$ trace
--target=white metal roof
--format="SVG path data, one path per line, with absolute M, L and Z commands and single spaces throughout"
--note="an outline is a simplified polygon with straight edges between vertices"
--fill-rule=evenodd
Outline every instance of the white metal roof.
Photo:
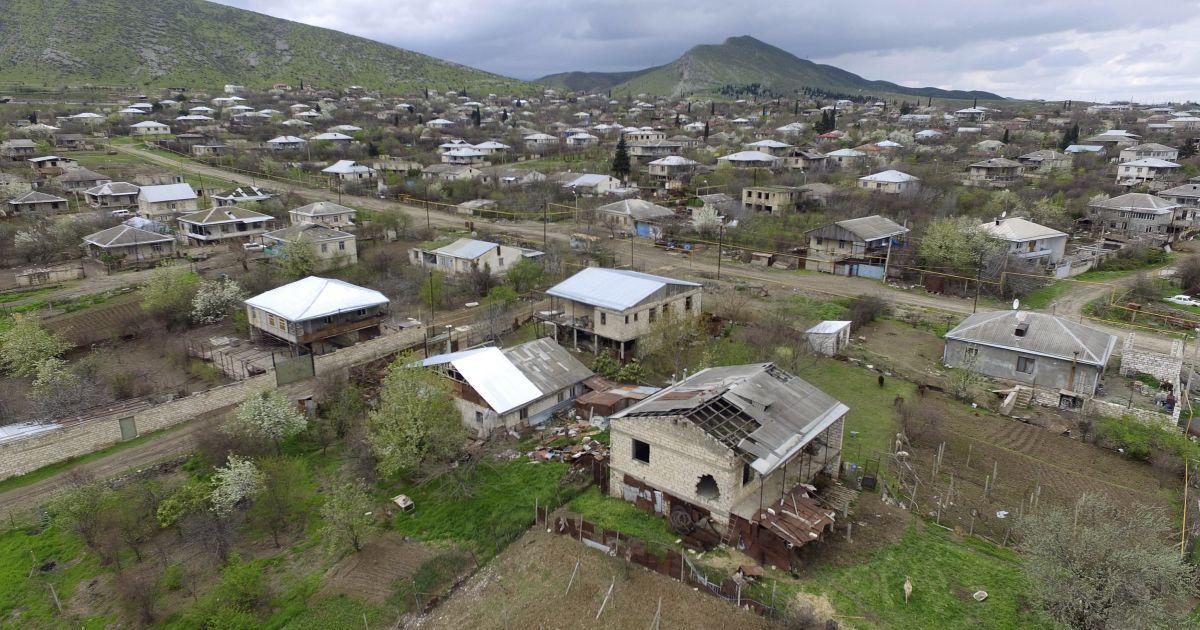
M 475 260 L 489 251 L 498 247 L 498 244 L 474 239 L 460 238 L 452 243 L 443 247 L 434 250 L 434 253 L 447 255 L 456 258 L 471 260 Z
M 815 334 L 829 334 L 836 333 L 851 325 L 852 322 L 846 321 L 828 320 L 830 321 L 823 321 L 815 325 L 806 331 L 806 333 Z
M 540 398 L 544 394 L 505 355 L 500 349 L 493 347 L 486 347 L 431 357 L 423 361 L 422 365 L 429 366 L 450 363 L 467 382 L 488 404 L 497 413 L 503 414 Z
M 723 156 L 717 159 L 733 162 L 776 162 L 781 159 L 776 156 L 758 151 L 743 151 Z
M 388 303 L 388 298 L 379 292 L 339 280 L 311 276 L 246 299 L 246 304 L 261 309 L 292 322 L 298 322 Z
M 1062 237 L 1066 237 L 1066 234 L 1052 228 L 1047 227 L 1019 217 L 997 219 L 977 226 L 983 231 L 996 238 L 1012 242 L 1025 242 L 1035 240 Z
M 888 170 L 858 178 L 862 181 L 866 181 L 892 183 L 901 183 L 920 180 L 919 178 L 902 172 L 897 170 Z
M 617 311 L 623 311 L 637 305 L 643 300 L 668 284 L 691 287 L 702 286 L 695 283 L 632 271 L 594 267 L 590 267 L 579 272 L 548 290 L 547 295 L 558 297 Z
M 197 195 L 190 185 L 186 183 L 146 186 L 140 187 L 140 195 L 146 201 L 151 203 L 173 201 L 196 199 Z

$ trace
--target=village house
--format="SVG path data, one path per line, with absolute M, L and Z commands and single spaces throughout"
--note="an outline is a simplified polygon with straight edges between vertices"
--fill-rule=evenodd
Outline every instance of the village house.
M 80 167 L 76 167 L 65 171 L 54 180 L 60 188 L 68 192 L 81 192 L 100 185 L 113 182 L 111 178 L 105 175 Z
M 662 141 L 667 139 L 667 132 L 648 128 L 641 128 L 639 129 L 628 129 L 623 132 L 623 136 L 627 143 L 642 142 L 649 142 Z
M 688 532 L 704 518 L 735 547 L 760 563 L 790 568 L 796 550 L 830 532 L 836 515 L 810 495 L 817 477 L 837 478 L 840 468 L 846 405 L 799 378 L 770 363 L 707 368 L 610 416 L 611 453 L 609 493 L 666 516 L 677 531 Z
M 269 149 L 280 150 L 288 150 L 301 148 L 308 142 L 304 139 L 296 136 L 283 135 L 268 139 L 265 143 Z
M 1145 158 L 1119 164 L 1117 170 L 1117 184 L 1129 186 L 1171 177 L 1181 165 L 1175 162 L 1157 158 Z
M 662 233 L 662 224 L 675 219 L 675 214 L 673 210 L 642 199 L 625 199 L 600 206 L 596 210 L 602 222 L 615 228 L 644 237 L 658 238 Z
M 591 371 L 552 339 L 542 338 L 508 348 L 484 347 L 433 356 L 423 360 L 422 365 L 436 371 L 451 382 L 455 405 L 459 409 L 463 423 L 475 438 L 485 438 L 496 430 L 519 429 L 543 424 L 556 413 L 570 408 L 577 397 L 587 391 L 583 382 L 594 375 Z
M 32 169 L 40 173 L 60 173 L 72 168 L 78 168 L 77 160 L 67 157 L 52 155 L 47 155 L 26 159 Z
M 251 339 L 257 342 L 265 337 L 277 339 L 313 354 L 321 354 L 376 337 L 380 334 L 382 324 L 388 317 L 389 300 L 382 293 L 339 280 L 310 276 L 246 299 L 245 303 Z
M 150 231 L 128 225 L 122 224 L 83 237 L 85 253 L 90 257 L 99 260 L 118 260 L 122 262 L 143 262 L 160 260 L 174 256 L 176 242 L 173 236 Z
M 11 139 L 0 142 L 0 155 L 15 161 L 28 159 L 34 155 L 37 151 L 37 144 L 31 139 Z
M 589 345 L 594 353 L 599 353 L 602 347 L 613 349 L 622 361 L 635 348 L 637 340 L 648 334 L 660 317 L 696 317 L 701 313 L 702 286 L 696 283 L 626 270 L 591 267 L 582 270 L 545 292 L 551 299 L 551 310 L 537 316 L 553 329 L 554 337 L 560 341 L 569 340 L 576 349 L 582 343 Z
M 743 145 L 743 149 L 749 151 L 757 151 L 769 154 L 778 157 L 785 157 L 790 154 L 794 146 L 787 143 L 771 139 L 763 139 Z
M 1062 153 L 1049 149 L 1044 149 L 1022 155 L 1017 158 L 1017 162 L 1023 166 L 1026 174 L 1032 171 L 1041 172 L 1053 170 L 1070 168 L 1073 160 L 1070 154 Z
M 542 149 L 555 146 L 559 143 L 559 139 L 555 136 L 543 133 L 533 133 L 522 137 L 526 147 L 533 149 Z
M 903 236 L 909 232 L 907 228 L 879 215 L 872 215 L 866 217 L 844 220 L 804 232 L 808 240 L 805 269 L 848 276 L 859 276 L 881 279 L 890 271 L 888 267 L 891 248 L 904 245 Z
M 743 151 L 716 158 L 718 167 L 733 168 L 761 168 L 772 169 L 781 166 L 784 161 L 780 158 L 771 154 L 759 151 Z
M 469 146 L 463 146 L 465 147 L 452 149 L 441 154 L 441 162 L 446 164 L 467 165 L 472 166 L 485 165 L 487 154 Z
M 1002 310 L 973 314 L 946 334 L 943 362 L 948 367 L 961 369 L 1055 393 L 1069 399 L 1094 396 L 1116 344 L 1116 336 L 1054 315 L 1030 311 Z M 1073 406 L 1077 406 L 1074 400 L 1067 400 Z
M 481 181 L 485 184 L 503 187 L 517 187 L 546 181 L 547 177 L 542 173 L 532 169 L 523 169 L 504 166 L 491 166 L 481 170 Z
M 167 125 L 161 122 L 146 120 L 130 125 L 130 134 L 134 136 L 171 135 L 171 128 Z
M 189 184 L 184 183 L 143 186 L 139 189 L 138 205 L 138 214 L 144 217 L 157 220 L 174 216 L 182 213 L 195 212 L 198 208 L 198 196 Z
M 795 187 L 776 185 L 752 186 L 742 189 L 742 207 L 748 211 L 768 213 L 774 215 L 783 215 L 794 211 L 801 198 L 801 191 Z
M 482 177 L 483 172 L 479 169 L 468 165 L 439 163 L 425 167 L 421 173 L 422 179 L 428 180 L 445 181 L 467 181 Z
M 1000 217 L 977 226 L 981 231 L 998 240 L 1007 243 L 1007 254 L 1029 262 L 1043 262 L 1055 264 L 1063 258 L 1068 235 L 1059 231 L 1019 217 Z
M 647 163 L 653 160 L 670 156 L 677 156 L 682 152 L 684 147 L 682 143 L 664 139 L 655 141 L 632 142 L 627 145 L 627 150 L 630 157 L 638 163 Z
M 673 155 L 650 161 L 647 165 L 647 173 L 650 178 L 665 188 L 680 188 L 684 178 L 695 172 L 699 162 L 680 156 Z
M 1200 207 L 1200 183 L 1189 182 L 1181 185 L 1166 189 L 1157 193 L 1159 197 L 1163 198 L 1181 206 L 1192 207 Z
M 298 243 L 305 243 L 311 247 L 316 257 L 316 264 L 314 271 L 322 271 L 357 264 L 356 235 L 315 223 L 300 223 L 279 229 L 263 233 L 260 238 L 268 254 L 274 256 L 284 251 L 285 247 Z
M 839 168 L 851 168 L 856 167 L 864 162 L 867 156 L 865 152 L 852 149 L 838 149 L 825 154 L 826 165 Z
M 202 210 L 178 217 L 181 233 L 190 242 L 200 245 L 209 245 L 228 240 L 244 241 L 274 228 L 275 220 L 272 216 L 237 206 L 228 206 Z
M 785 167 L 793 170 L 808 171 L 823 170 L 826 165 L 826 156 L 818 151 L 810 149 L 797 148 L 792 150 L 783 158 Z
M 40 216 L 55 214 L 68 208 L 68 200 L 49 194 L 32 190 L 16 196 L 7 201 L 5 212 L 5 217 L 28 216 Z
M 409 250 L 410 261 L 415 266 L 439 271 L 450 276 L 466 274 L 478 269 L 487 269 L 493 274 L 502 275 L 514 264 L 524 258 L 539 259 L 544 253 L 535 250 L 466 238 L 461 238 L 447 245 L 431 249 L 414 247 Z
M 125 182 L 111 182 L 84 190 L 84 199 L 89 206 L 99 209 L 123 209 L 137 206 L 140 189 L 137 185 Z
M 251 203 L 264 202 L 274 198 L 273 194 L 256 186 L 246 186 L 235 188 L 231 190 L 210 195 L 214 205 L 219 207 L 236 205 L 240 203 Z
M 331 176 L 335 180 L 342 183 L 352 183 L 372 180 L 375 176 L 375 170 L 369 166 L 365 165 L 359 164 L 353 160 L 339 160 L 331 166 L 324 168 L 321 172 Z
M 914 192 L 919 188 L 920 182 L 919 178 L 896 170 L 888 170 L 858 178 L 857 182 L 860 189 L 889 194 L 901 194 Z
M 971 164 L 968 168 L 967 180 L 963 183 L 967 185 L 986 186 L 1001 188 L 1006 187 L 1016 182 L 1020 181 L 1024 168 L 1021 163 L 1007 158 L 996 157 Z
M 1088 213 L 1094 227 L 1106 232 L 1112 232 L 1129 237 L 1149 237 L 1159 240 L 1170 240 L 1175 211 L 1180 205 L 1153 195 L 1142 193 L 1129 193 L 1115 197 L 1089 203 Z
M 582 174 L 566 172 L 555 174 L 553 180 L 560 183 L 563 187 L 579 194 L 597 196 L 607 194 L 615 191 L 621 187 L 621 181 L 609 175 L 599 174 Z
M 1126 147 L 1121 150 L 1119 154 L 1119 162 L 1129 162 L 1147 158 L 1154 158 L 1167 161 L 1174 161 L 1178 159 L 1178 150 L 1168 146 L 1156 143 L 1144 143 Z
M 319 201 L 289 210 L 289 217 L 292 225 L 305 224 L 318 224 L 334 228 L 353 227 L 356 215 L 356 210 L 333 202 L 325 201 Z
M 1141 136 L 1122 129 L 1109 130 L 1086 139 L 1085 142 L 1108 147 L 1116 147 L 1131 146 L 1140 142 Z

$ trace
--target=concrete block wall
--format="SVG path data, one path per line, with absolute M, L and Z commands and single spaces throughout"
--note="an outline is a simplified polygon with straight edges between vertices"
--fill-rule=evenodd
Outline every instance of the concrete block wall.
M 1132 407 L 1101 400 L 1089 399 L 1085 404 L 1085 413 L 1108 417 L 1114 417 L 1118 418 L 1127 416 L 1135 418 L 1143 422 L 1165 428 L 1174 428 L 1176 423 L 1171 415 L 1161 412 L 1142 408 Z M 1177 404 L 1176 410 L 1180 409 Z
M 1135 347 L 1135 333 L 1129 333 L 1125 340 L 1122 352 L 1119 372 L 1122 376 L 1133 377 L 1140 373 L 1152 376 L 1160 381 L 1177 385 L 1183 366 L 1183 346 L 1181 341 L 1173 340 L 1170 353 L 1166 355 L 1160 353 L 1144 350 L 1140 350 Z

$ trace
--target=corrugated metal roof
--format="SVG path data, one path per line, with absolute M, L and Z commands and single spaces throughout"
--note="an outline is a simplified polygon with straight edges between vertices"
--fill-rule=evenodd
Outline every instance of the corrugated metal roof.
M 1009 311 L 980 313 L 970 316 L 945 335 L 945 339 L 951 339 L 1019 352 L 1067 360 L 1077 360 L 1081 363 L 1102 367 L 1106 365 L 1115 347 L 1117 338 L 1113 335 L 1052 315 L 1030 311 Z M 1019 325 L 1024 325 L 1024 334 L 1019 337 L 1016 333 Z
M 806 445 L 849 411 L 848 407 L 805 381 L 781 370 L 770 363 L 708 368 L 614 415 L 614 419 L 641 416 L 683 416 L 714 438 L 740 454 L 760 474 L 767 475 L 792 458 Z
M 479 348 L 429 357 L 421 362 L 423 366 L 450 364 L 496 413 L 504 414 L 553 393 L 574 385 L 590 377 L 594 374 L 552 339 L 542 338 L 503 350 L 493 347 Z
M 626 199 L 600 206 L 596 209 L 601 212 L 626 216 L 639 220 L 649 220 L 670 217 L 674 217 L 675 213 L 670 209 L 642 199 Z
M 152 203 L 185 200 L 196 199 L 197 195 L 190 185 L 186 183 L 145 186 L 140 188 L 140 195 L 146 201 Z
M 624 311 L 637 305 L 659 290 L 669 285 L 688 287 L 700 287 L 701 285 L 690 282 L 626 270 L 591 267 L 579 272 L 548 290 L 547 295 L 566 299 L 616 311 Z
M 1065 238 L 1066 234 L 1056 230 L 1019 217 L 1010 217 L 988 222 L 978 225 L 979 229 L 997 238 L 1014 242 L 1024 242 L 1032 240 L 1061 237 Z
M 844 321 L 830 320 L 828 321 L 823 321 L 815 325 L 806 331 L 806 333 L 821 334 L 830 334 L 839 332 L 853 323 L 849 321 Z

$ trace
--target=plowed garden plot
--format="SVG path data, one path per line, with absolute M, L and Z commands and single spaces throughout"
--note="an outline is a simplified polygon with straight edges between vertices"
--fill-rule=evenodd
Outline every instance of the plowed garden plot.
M 660 628 L 734 628 L 750 630 L 776 627 L 765 619 L 718 598 L 698 592 L 679 582 L 588 548 L 577 541 L 539 531 L 529 531 L 414 626 L 427 629 L 496 628 L 651 628 L 661 599 Z M 597 614 L 611 585 L 614 590 L 598 619 Z M 578 559 L 579 568 L 575 578 L 570 580 Z
M 919 479 L 916 500 L 922 514 L 936 513 L 938 503 L 942 503 L 941 524 L 971 529 L 971 510 L 975 510 L 974 531 L 1002 541 L 1015 515 L 1029 509 L 1031 502 L 1040 505 L 1073 503 L 1083 493 L 1105 493 L 1119 504 L 1168 507 L 1171 494 L 1180 483 L 1172 477 L 1159 475 L 1153 468 L 1084 442 L 1009 418 L 982 412 L 977 413 L 956 404 L 929 397 L 921 403 L 939 405 L 944 411 L 940 436 L 927 438 L 911 447 L 909 461 L 915 468 Z M 939 442 L 946 444 L 936 479 L 932 472 Z M 912 490 L 912 475 L 904 475 L 906 494 Z M 998 518 L 997 511 L 1007 511 L 1011 516 Z M 984 495 L 985 484 L 993 487 Z M 988 479 L 995 473 L 996 483 Z
M 364 601 L 382 605 L 396 592 L 397 582 L 404 578 L 412 578 L 423 563 L 437 555 L 437 551 L 416 542 L 404 540 L 402 534 L 388 533 L 365 544 L 360 552 L 349 555 L 326 571 L 321 595 L 341 593 Z

